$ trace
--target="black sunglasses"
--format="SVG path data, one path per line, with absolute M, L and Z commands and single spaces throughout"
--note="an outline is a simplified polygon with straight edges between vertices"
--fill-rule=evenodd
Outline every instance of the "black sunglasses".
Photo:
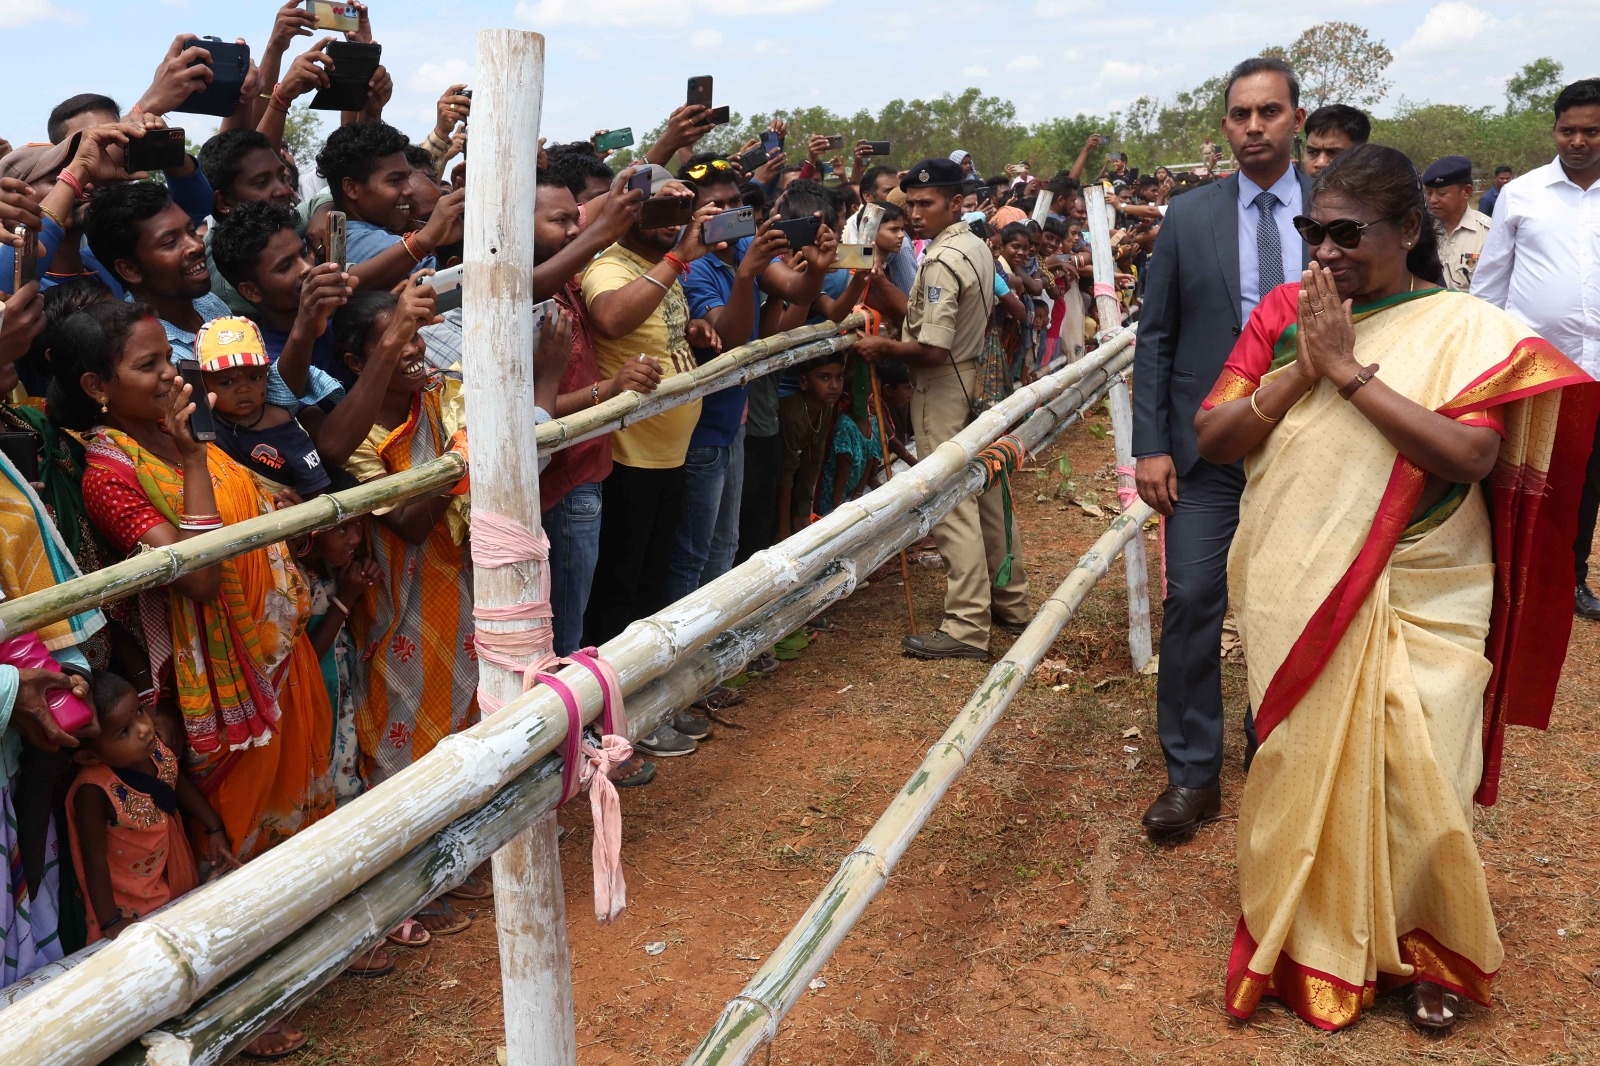
M 1314 247 L 1323 243 L 1324 239 L 1331 238 L 1334 244 L 1342 248 L 1353 249 L 1358 246 L 1366 229 L 1386 221 L 1382 219 L 1365 223 L 1353 219 L 1339 218 L 1324 224 L 1303 215 L 1297 215 L 1291 223 L 1307 244 Z

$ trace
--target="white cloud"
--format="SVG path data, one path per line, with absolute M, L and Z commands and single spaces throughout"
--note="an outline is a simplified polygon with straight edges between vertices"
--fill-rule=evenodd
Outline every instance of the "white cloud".
M 1084 15 L 1089 12 L 1089 4 L 1084 0 L 1036 0 L 1034 7 L 1034 14 L 1039 17 L 1046 18 L 1055 18 Z
M 979 65 L 975 65 L 962 68 L 961 74 L 966 77 L 977 78 L 988 77 L 990 73 L 987 67 Z
M 688 0 L 543 0 L 518 0 L 515 9 L 515 19 L 536 29 L 571 24 L 622 26 L 687 26 L 693 14 L 729 17 L 798 13 L 827 7 L 833 0 L 702 0 L 692 8 Z
M 475 66 L 466 59 L 455 57 L 439 62 L 427 62 L 420 65 L 408 80 L 408 87 L 416 91 L 432 93 L 436 97 L 451 85 L 461 84 L 472 85 L 475 75 Z
M 1143 85 L 1160 76 L 1162 72 L 1157 67 L 1114 59 L 1104 61 L 1094 84 L 1096 88 L 1121 88 L 1131 85 Z
M 712 29 L 702 29 L 694 32 L 689 39 L 692 47 L 702 50 L 709 50 L 717 48 L 722 44 L 724 39 L 721 33 Z
M 1498 29 L 1503 25 L 1489 12 L 1460 0 L 1450 0 L 1435 6 L 1428 11 L 1414 33 L 1398 50 L 1403 54 L 1452 50 Z
M 1037 57 L 1032 55 L 1021 55 L 1009 61 L 1006 65 L 1007 72 L 1020 73 L 1039 69 L 1043 65 L 1041 60 Z
M 39 20 L 62 17 L 63 15 L 50 0 L 0 0 L 0 27 L 16 27 L 25 25 Z

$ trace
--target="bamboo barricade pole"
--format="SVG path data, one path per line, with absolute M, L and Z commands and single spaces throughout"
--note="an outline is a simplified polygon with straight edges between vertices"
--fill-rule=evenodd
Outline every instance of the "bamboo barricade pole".
M 449 453 L 423 465 L 158 549 L 154 549 L 26 597 L 0 603 L 0 640 L 6 635 L 31 631 L 84 610 L 168 583 L 185 574 L 260 547 L 344 522 L 353 516 L 429 495 L 460 480 L 467 464 L 460 454 Z M 823 324 L 798 329 L 732 350 L 688 374 L 671 376 L 648 398 L 629 392 L 564 419 L 552 419 L 537 427 L 536 438 L 540 452 L 560 450 L 645 417 L 640 410 L 653 414 L 801 361 L 849 346 L 850 338 L 833 336 L 834 326 Z
M 872 397 L 878 420 L 882 459 L 886 483 L 893 478 L 893 458 L 890 448 L 887 429 L 888 417 L 882 398 L 881 388 L 876 364 L 869 364 L 869 378 Z M 905 593 L 910 633 L 920 632 L 915 609 L 909 564 L 906 551 L 902 549 L 899 553 L 899 559 Z
M 277 1019 L 288 1014 L 335 977 L 425 899 L 454 885 L 518 828 L 557 804 L 555 779 L 561 768 L 553 754 L 522 774 L 478 811 L 465 815 L 347 897 L 186 1014 L 110 1058 L 111 1066 L 209 1066 L 226 1060 Z M 865 544 L 771 606 L 736 625 L 628 698 L 631 734 L 644 735 L 768 645 L 853 592 L 861 575 L 870 573 L 983 485 L 984 471 L 977 462 L 969 463 L 959 479 L 925 504 L 910 510 L 883 540 Z M 1046 431 L 1046 442 L 1104 398 L 1110 379 L 1090 389 L 1086 383 L 1068 390 L 1061 398 L 1072 405 L 1072 414 Z M 28 979 L 29 991 L 43 983 Z
M 558 745 L 566 730 L 565 710 L 556 694 L 541 686 L 471 728 L 445 738 L 428 756 L 245 867 L 177 901 L 161 914 L 128 929 L 94 956 L 0 1013 L 0 1061 L 8 1065 L 93 1063 L 165 1019 L 183 1013 L 206 994 L 456 818 L 487 801 L 503 785 Z M 923 505 L 1020 417 L 1017 435 L 1031 447 L 1069 412 L 1057 408 L 1071 386 L 1091 378 L 1100 383 L 1128 365 L 1132 336 L 1123 333 L 1056 374 L 1021 388 L 894 481 L 841 508 L 661 612 L 633 624 L 603 649 L 630 694 L 666 672 L 673 663 L 824 569 L 833 560 L 878 536 L 907 510 Z M 567 667 L 562 673 L 591 720 L 601 706 L 600 689 L 584 669 Z
M 1115 270 L 1110 241 L 1110 225 L 1103 186 L 1092 184 L 1084 189 L 1091 244 L 1097 315 L 1104 331 L 1120 321 L 1120 306 L 1114 293 Z M 1142 671 L 1152 658 L 1151 612 L 1148 583 L 1149 565 L 1143 536 L 1129 544 L 1123 558 L 1129 599 L 1129 645 L 1135 671 Z M 1132 494 L 1135 488 L 1134 477 L 1129 473 L 1135 466 L 1132 447 L 1133 416 L 1129 386 L 1125 382 L 1111 389 L 1109 400 L 1112 422 L 1119 500 Z
M 473 472 L 473 527 L 478 538 L 479 515 L 501 517 L 538 539 L 542 530 L 536 441 L 525 430 L 535 423 L 535 365 L 541 340 L 533 318 L 535 178 L 544 75 L 545 37 L 530 31 L 486 28 L 477 34 L 478 67 L 473 138 L 478 180 L 468 182 L 464 230 L 463 376 Z M 575 1012 L 556 819 L 553 808 L 523 828 L 493 855 L 493 882 L 508 1066 L 557 1066 L 576 1063 Z M 550 627 L 550 619 L 502 616 L 548 600 L 549 578 L 538 575 L 544 560 L 528 559 L 491 566 L 473 564 L 477 632 L 528 644 L 535 629 Z M 479 655 L 480 692 L 503 707 L 524 692 L 523 676 Z
M 882 815 L 788 935 L 731 1003 L 685 1062 L 686 1066 L 738 1066 L 775 1038 L 778 1025 L 884 885 L 913 840 L 1064 627 L 1122 549 L 1138 539 L 1151 509 L 1140 501 L 1118 517 L 1041 608 L 1022 635 L 992 670 Z

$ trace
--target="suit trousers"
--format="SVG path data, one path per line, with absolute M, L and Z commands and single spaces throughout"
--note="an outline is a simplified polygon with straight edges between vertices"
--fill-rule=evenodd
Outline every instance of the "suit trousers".
M 1167 763 L 1170 785 L 1189 788 L 1209 787 L 1219 781 L 1223 758 L 1224 717 L 1221 684 L 1220 642 L 1228 601 L 1227 566 L 1229 549 L 1238 523 L 1240 498 L 1246 481 L 1241 464 L 1218 466 L 1201 460 L 1185 475 L 1179 476 L 1175 513 L 1167 519 L 1165 538 L 1167 589 L 1163 609 L 1157 693 L 1158 731 Z
M 997 488 L 964 501 L 930 530 L 948 569 L 943 620 L 938 628 L 957 641 L 988 650 L 992 611 L 1009 618 L 1028 617 L 1027 588 L 1019 524 L 1013 519 L 1013 559 L 1010 580 L 1002 589 L 991 584 L 1006 553 L 1004 498 Z M 911 413 L 918 458 L 923 459 L 966 427 L 971 418 L 967 396 L 976 386 L 975 365 L 969 364 L 960 377 L 952 370 L 919 371 L 915 377 Z

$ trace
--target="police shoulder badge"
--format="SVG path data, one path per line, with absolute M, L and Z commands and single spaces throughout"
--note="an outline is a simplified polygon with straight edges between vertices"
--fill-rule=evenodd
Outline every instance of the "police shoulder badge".
M 926 292 L 926 298 L 929 303 L 938 303 L 942 296 L 942 288 L 938 286 L 928 286 Z

